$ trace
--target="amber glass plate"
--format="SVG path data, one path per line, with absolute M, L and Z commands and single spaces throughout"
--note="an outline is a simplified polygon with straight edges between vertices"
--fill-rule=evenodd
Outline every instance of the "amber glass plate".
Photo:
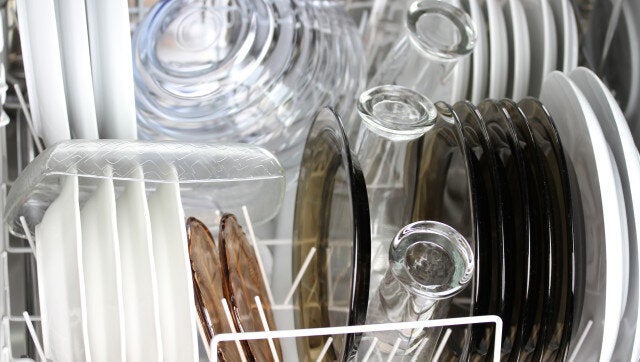
M 216 244 L 206 225 L 191 216 L 186 223 L 189 252 L 191 263 L 196 307 L 200 324 L 200 331 L 206 341 L 208 347 L 214 334 L 231 333 L 232 331 L 226 319 L 221 301 L 224 297 L 222 287 L 223 283 L 219 256 Z M 217 352 L 219 359 L 223 361 L 240 361 L 239 352 L 235 345 L 231 343 L 222 343 Z
M 223 277 L 222 284 L 223 294 L 229 304 L 237 332 L 265 331 L 255 299 L 256 295 L 260 298 L 270 330 L 274 330 L 275 326 L 267 291 L 261 273 L 255 252 L 234 215 L 226 214 L 221 217 L 219 233 L 219 246 L 220 263 Z M 267 340 L 254 340 L 243 343 L 245 354 L 249 361 L 274 361 L 273 355 Z M 274 342 L 278 359 L 282 360 L 281 348 L 277 338 Z
M 295 207 L 293 238 L 293 276 L 297 275 L 311 249 L 315 248 L 316 252 L 301 281 L 294 300 L 295 322 L 296 328 L 309 328 L 365 324 L 369 293 L 371 241 L 368 200 L 365 181 L 357 160 L 353 157 L 340 119 L 331 109 L 326 108 L 319 111 L 309 131 L 301 163 Z M 351 334 L 346 336 L 334 336 L 334 340 L 323 360 L 350 360 L 356 356 L 360 335 Z M 316 361 L 328 337 L 318 336 L 297 339 L 299 361 Z

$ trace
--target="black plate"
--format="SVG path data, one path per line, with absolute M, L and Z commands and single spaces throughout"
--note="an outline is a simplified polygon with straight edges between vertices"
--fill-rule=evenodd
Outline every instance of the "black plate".
M 324 108 L 318 112 L 308 134 L 302 159 L 295 205 L 293 239 L 293 276 L 297 275 L 311 248 L 316 247 L 316 254 L 303 276 L 294 299 L 295 328 L 310 328 L 365 324 L 369 293 L 371 240 L 368 199 L 364 177 L 357 161 L 351 154 L 348 142 L 340 119 L 330 108 Z M 361 335 L 350 334 L 345 336 L 336 336 L 323 360 L 348 360 L 355 357 Z M 298 339 L 298 356 L 301 361 L 316 360 L 328 337 L 318 336 Z M 345 279 L 344 270 L 350 271 Z
M 525 184 L 528 190 L 529 202 L 527 206 L 529 215 L 528 234 L 522 246 L 522 259 L 517 260 L 525 266 L 521 270 L 525 275 L 519 276 L 522 286 L 520 298 L 519 315 L 512 314 L 518 321 L 514 321 L 515 333 L 512 338 L 513 344 L 509 358 L 517 361 L 532 352 L 533 348 L 526 349 L 526 343 L 530 338 L 536 320 L 540 321 L 544 304 L 543 281 L 545 260 L 543 250 L 544 245 L 541 241 L 550 239 L 550 196 L 546 185 L 548 181 L 544 171 L 543 161 L 538 147 L 524 115 L 515 102 L 508 100 L 501 100 L 500 105 L 509 116 L 508 120 L 512 122 L 517 139 L 517 143 L 525 160 L 526 170 Z
M 546 251 L 551 258 L 553 268 L 545 269 L 544 279 L 549 282 L 544 288 L 549 292 L 543 311 L 541 328 L 533 357 L 537 359 L 566 359 L 571 335 L 574 311 L 580 311 L 582 298 L 575 299 L 579 304 L 574 305 L 574 286 L 579 290 L 584 281 L 576 276 L 584 274 L 576 269 L 576 256 L 581 253 L 574 254 L 574 238 L 581 229 L 578 219 L 574 219 L 571 191 L 570 170 L 564 154 L 556 128 L 549 114 L 541 103 L 534 99 L 523 99 L 518 105 L 526 117 L 544 161 L 543 165 L 549 181 L 547 185 L 550 193 L 551 240 L 547 242 Z
M 457 102 L 453 107 L 454 113 L 461 122 L 466 139 L 480 165 L 482 188 L 487 200 L 486 209 L 491 235 L 491 240 L 502 240 L 505 234 L 503 221 L 504 217 L 503 193 L 498 183 L 499 177 L 497 163 L 493 146 L 486 127 L 477 108 L 468 101 Z M 478 276 L 478 280 L 483 281 L 476 290 L 474 298 L 475 302 L 474 315 L 496 314 L 496 308 L 495 300 L 491 299 L 487 289 L 480 285 L 491 285 L 490 289 L 492 294 L 500 294 L 500 284 L 490 282 L 494 280 L 498 280 L 500 271 L 499 264 L 487 264 L 485 260 L 485 265 L 491 265 L 490 269 L 485 266 Z M 472 355 L 484 356 L 492 352 L 490 347 L 494 337 L 494 329 L 481 326 L 477 326 L 472 337 L 475 348 L 471 350 Z M 487 244 L 484 250 L 489 250 Z M 489 254 L 492 259 L 493 254 Z M 484 255 L 488 257 L 489 253 Z
M 436 105 L 439 114 L 435 123 L 422 139 L 422 150 L 418 166 L 415 199 L 412 217 L 413 221 L 426 220 L 439 221 L 448 224 L 460 232 L 469 242 L 474 251 L 476 272 L 472 288 L 468 288 L 453 299 L 449 312 L 448 317 L 468 316 L 474 314 L 474 306 L 479 306 L 482 310 L 488 302 L 484 293 L 474 293 L 477 289 L 475 285 L 488 276 L 479 272 L 485 266 L 489 266 L 487 256 L 482 247 L 488 243 L 491 238 L 491 232 L 487 207 L 489 195 L 484 190 L 482 179 L 483 166 L 468 139 L 462 124 L 450 106 L 439 101 Z M 468 352 L 470 337 L 469 329 L 455 329 L 445 351 L 445 355 L 457 359 L 464 359 Z M 485 326 L 477 326 L 484 330 Z
M 526 184 L 526 169 L 525 160 L 515 134 L 515 130 L 507 112 L 502 108 L 499 102 L 491 100 L 486 100 L 479 104 L 478 108 L 486 125 L 492 143 L 498 170 L 498 186 L 503 191 L 502 210 L 504 216 L 502 230 L 503 234 L 492 245 L 492 254 L 493 262 L 499 265 L 499 277 L 493 280 L 493 284 L 502 284 L 498 289 L 498 293 L 492 296 L 498 304 L 497 313 L 502 319 L 504 324 L 503 335 L 503 348 L 501 352 L 503 356 L 509 354 L 514 346 L 522 299 L 528 273 L 526 267 L 529 230 L 529 196 Z
M 453 304 L 449 316 L 477 315 L 496 314 L 498 304 L 494 296 L 500 295 L 500 263 L 496 252 L 500 238 L 501 218 L 500 209 L 494 200 L 500 200 L 499 191 L 493 183 L 497 171 L 493 154 L 490 150 L 489 139 L 475 107 L 471 103 L 461 102 L 452 107 L 440 101 L 437 105 L 439 116 L 436 126 L 425 135 L 413 220 L 433 220 L 440 221 L 452 226 L 462 233 L 473 246 L 475 258 L 475 274 L 472 289 L 453 299 Z M 455 331 L 451 338 L 444 358 L 466 359 L 469 353 L 476 356 L 484 356 L 492 354 L 493 336 L 493 328 L 485 325 L 476 325 L 469 330 Z M 471 304 L 457 301 L 465 298 L 471 300 Z

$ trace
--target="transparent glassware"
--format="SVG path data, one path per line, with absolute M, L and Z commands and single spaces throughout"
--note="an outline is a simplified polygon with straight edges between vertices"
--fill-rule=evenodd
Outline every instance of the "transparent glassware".
M 298 167 L 305 137 L 313 116 L 320 107 L 330 105 L 347 120 L 356 96 L 364 85 L 364 60 L 361 42 L 354 24 L 342 5 L 337 2 L 312 2 L 277 0 L 172 0 L 159 2 L 139 24 L 133 37 L 134 69 L 139 137 L 143 139 L 169 139 L 214 142 L 239 142 L 260 145 L 275 153 L 288 171 Z
M 371 64 L 376 69 L 368 71 L 372 78 L 368 83 L 369 87 L 386 84 L 401 85 L 421 93 L 435 101 L 443 101 L 451 103 L 465 98 L 468 75 L 463 72 L 456 72 L 457 65 L 471 53 L 475 46 L 477 34 L 475 26 L 469 15 L 462 9 L 443 1 L 427 0 L 419 0 L 411 3 L 406 9 L 404 20 L 404 28 L 399 38 L 380 64 Z
M 430 129 L 437 115 L 436 108 L 430 100 L 418 93 L 404 87 L 391 85 L 372 88 L 361 94 L 357 106 L 362 123 L 358 136 L 355 149 L 365 177 L 370 208 L 372 243 L 371 254 L 372 268 L 370 284 L 370 294 L 376 289 L 388 267 L 388 260 L 386 252 L 389 248 L 389 244 L 399 229 L 410 222 L 416 178 L 419 138 Z
M 460 292 L 472 278 L 474 267 L 474 255 L 468 242 L 462 235 L 448 225 L 433 221 L 419 221 L 403 227 L 391 242 L 388 256 L 390 265 L 370 302 L 367 318 L 367 324 L 437 319 L 446 317 L 450 298 Z M 374 360 L 388 360 L 399 338 L 400 342 L 392 360 L 396 361 L 411 360 L 428 360 L 432 357 L 440 332 L 440 328 L 428 328 L 420 330 L 407 330 L 372 333 L 364 337 L 360 347 L 360 351 L 367 351 L 374 337 L 378 339 L 374 354 Z

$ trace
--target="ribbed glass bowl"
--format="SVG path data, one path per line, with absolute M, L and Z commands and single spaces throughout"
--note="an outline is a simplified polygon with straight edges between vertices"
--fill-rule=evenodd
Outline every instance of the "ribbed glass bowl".
M 331 106 L 347 120 L 354 101 L 364 86 L 364 53 L 357 29 L 344 8 L 336 2 L 320 2 L 273 0 L 173 0 L 157 3 L 138 26 L 133 38 L 134 69 L 139 137 L 143 139 L 171 139 L 178 140 L 252 143 L 273 151 L 287 169 L 297 168 L 306 134 L 314 115 L 320 107 Z

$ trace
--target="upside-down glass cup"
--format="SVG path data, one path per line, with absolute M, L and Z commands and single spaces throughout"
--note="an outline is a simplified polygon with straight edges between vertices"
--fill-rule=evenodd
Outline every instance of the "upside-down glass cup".
M 356 143 L 356 154 L 362 168 L 366 183 L 370 208 L 371 232 L 372 236 L 370 294 L 376 289 L 388 267 L 388 259 L 386 252 L 389 248 L 389 244 L 399 229 L 410 222 L 416 178 L 419 138 L 428 130 L 435 120 L 437 113 L 435 106 L 430 100 L 418 93 L 404 87 L 391 85 L 372 88 L 362 93 L 358 101 L 357 107 L 362 123 Z
M 411 3 L 407 8 L 404 20 L 404 29 L 399 39 L 380 64 L 376 65 L 375 73 L 368 83 L 368 87 L 387 84 L 401 85 L 421 93 L 433 101 L 444 101 L 450 103 L 466 98 L 464 73 L 454 71 L 461 60 L 473 51 L 476 41 L 476 28 L 470 16 L 462 9 L 443 1 L 429 0 L 419 0 Z
M 448 225 L 433 221 L 419 221 L 407 225 L 399 231 L 391 243 L 388 256 L 390 264 L 381 283 L 370 301 L 367 317 L 367 324 L 430 320 L 446 317 L 450 298 L 460 292 L 471 280 L 474 269 L 474 255 L 468 242 L 462 235 Z M 368 351 L 373 338 L 378 338 L 374 352 L 374 360 L 388 361 L 392 352 L 395 357 L 391 360 L 398 361 L 430 360 L 435 349 L 441 327 L 424 329 L 389 331 L 372 333 L 362 339 L 360 351 Z
M 133 39 L 134 71 L 139 135 L 140 139 L 164 139 L 215 142 L 236 142 L 260 145 L 274 153 L 284 165 L 290 180 L 296 175 L 306 134 L 314 115 L 320 107 L 331 106 L 347 120 L 356 97 L 364 85 L 364 59 L 361 41 L 356 28 L 343 6 L 336 2 L 320 2 L 269 0 L 174 0 L 160 2 L 152 8 L 136 29 Z

